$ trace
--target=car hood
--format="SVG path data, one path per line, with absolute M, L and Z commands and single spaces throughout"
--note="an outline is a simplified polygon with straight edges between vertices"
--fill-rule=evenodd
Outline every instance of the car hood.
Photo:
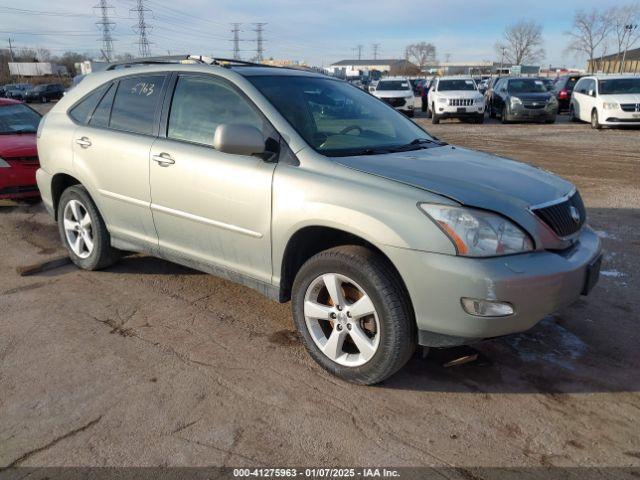
M 537 167 L 489 154 L 452 146 L 443 146 L 407 152 L 365 156 L 339 157 L 334 159 L 338 164 L 363 172 L 379 176 L 425 190 L 446 197 L 464 205 L 488 210 L 500 213 L 516 222 L 533 234 L 539 229 L 539 223 L 530 212 L 528 207 L 559 199 L 573 190 L 574 186 L 569 182 L 551 173 Z
M 623 104 L 632 103 L 630 104 L 640 103 L 640 94 L 605 94 L 600 96 L 603 101 L 615 102 Z
M 542 92 L 538 93 L 509 93 L 509 97 L 517 97 L 524 101 L 545 101 L 549 99 L 549 98 L 553 96 L 551 92 Z
M 436 93 L 440 96 L 447 98 L 449 97 L 462 98 L 466 99 L 469 98 L 473 99 L 478 98 L 483 96 L 479 92 L 475 90 L 472 91 L 468 90 L 464 90 L 456 91 L 454 90 L 450 91 L 441 91 Z
M 389 98 L 408 97 L 413 95 L 413 92 L 408 90 L 386 90 L 384 91 L 377 91 L 373 94 L 379 98 Z
M 36 134 L 12 134 L 4 135 L 0 134 L 0 157 L 9 158 L 27 156 L 36 156 L 37 154 Z

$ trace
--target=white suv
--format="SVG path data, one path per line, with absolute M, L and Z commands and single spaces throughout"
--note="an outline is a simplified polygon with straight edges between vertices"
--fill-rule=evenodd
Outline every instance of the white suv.
M 433 123 L 437 125 L 442 118 L 456 118 L 472 120 L 478 123 L 483 123 L 485 106 L 483 95 L 478 91 L 476 83 L 472 78 L 454 77 L 441 77 L 434 80 L 428 94 L 428 107 L 427 112 Z
M 628 76 L 611 76 L 601 77 L 591 76 L 581 78 L 575 86 L 572 95 L 570 107 L 570 120 L 575 121 L 581 120 L 591 123 L 592 128 L 599 129 L 605 126 L 628 125 L 640 126 L 640 76 Z
M 389 104 L 389 105 L 411 117 L 414 117 L 415 101 L 414 93 L 410 82 L 407 78 L 401 77 L 387 77 L 379 81 L 372 93 L 373 95 Z

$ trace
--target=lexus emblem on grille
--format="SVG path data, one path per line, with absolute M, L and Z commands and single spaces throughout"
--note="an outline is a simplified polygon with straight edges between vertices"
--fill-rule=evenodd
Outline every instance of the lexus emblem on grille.
M 577 208 L 573 206 L 571 206 L 570 209 L 570 213 L 571 217 L 576 224 L 578 224 L 580 221 L 580 214 Z

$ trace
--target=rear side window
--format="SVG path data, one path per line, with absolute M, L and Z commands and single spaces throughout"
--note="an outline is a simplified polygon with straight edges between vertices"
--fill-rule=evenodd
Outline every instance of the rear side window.
M 111 84 L 107 92 L 100 101 L 89 121 L 89 125 L 96 127 L 108 127 L 111 110 L 116 88 L 115 84 Z
M 150 75 L 123 79 L 119 83 L 113 104 L 109 126 L 114 129 L 149 135 L 153 133 L 155 116 L 161 101 L 162 88 L 165 80 L 165 75 Z
M 69 111 L 69 115 L 72 119 L 81 124 L 85 124 L 101 98 L 109 86 L 108 84 L 96 89 L 87 96 Z
M 167 136 L 172 139 L 187 141 L 212 146 L 216 128 L 221 124 L 230 123 L 248 125 L 255 127 L 264 132 L 265 123 L 260 116 L 243 96 L 225 82 L 213 77 L 182 76 L 178 79 L 173 98 L 169 118 Z

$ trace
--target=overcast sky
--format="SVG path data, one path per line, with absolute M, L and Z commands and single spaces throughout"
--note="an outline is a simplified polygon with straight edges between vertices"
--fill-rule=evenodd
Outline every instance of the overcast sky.
M 481 0 L 364 0 L 146 0 L 148 24 L 153 28 L 149 31 L 152 55 L 172 53 L 197 53 L 227 57 L 232 56 L 231 22 L 241 22 L 242 58 L 248 59 L 255 55 L 255 35 L 253 22 L 265 22 L 265 56 L 305 61 L 313 65 L 326 66 L 341 59 L 354 58 L 354 47 L 363 44 L 363 58 L 371 57 L 372 44 L 380 43 L 379 57 L 399 58 L 408 43 L 426 41 L 436 44 L 439 61 L 449 57 L 452 62 L 472 60 L 497 60 L 494 45 L 507 25 L 523 18 L 542 23 L 547 55 L 543 63 L 558 66 L 584 66 L 584 61 L 564 53 L 567 39 L 563 32 L 570 28 L 573 15 L 577 8 L 610 7 L 626 0 Z M 101 45 L 96 24 L 98 11 L 93 8 L 100 0 L 30 0 L 9 2 L 0 0 L 0 37 L 5 47 L 10 37 L 16 47 L 46 47 L 56 54 L 71 50 L 97 54 Z M 129 9 L 135 6 L 136 0 L 108 0 L 115 25 L 113 33 L 115 53 L 137 53 L 136 36 L 131 28 L 137 23 Z

